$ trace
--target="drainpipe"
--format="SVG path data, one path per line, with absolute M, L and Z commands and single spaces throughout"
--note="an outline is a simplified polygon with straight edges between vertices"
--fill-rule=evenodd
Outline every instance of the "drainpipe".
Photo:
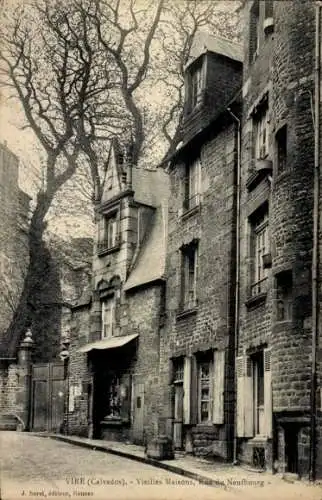
M 319 246 L 319 206 L 320 184 L 320 170 L 319 166 L 320 160 L 320 105 L 321 97 L 320 93 L 321 73 L 321 57 L 320 53 L 321 33 L 321 4 L 317 3 L 315 7 L 315 17 L 316 21 L 315 34 L 315 102 L 314 139 L 315 143 L 314 152 L 314 188 L 313 223 L 313 246 L 312 269 L 312 352 L 311 375 L 311 399 L 310 403 L 311 409 L 310 436 L 310 456 L 309 469 L 310 479 L 314 482 L 316 473 L 316 452 L 315 448 L 316 436 L 316 356 L 318 337 L 318 328 L 319 316 L 318 312 L 319 303 L 318 299 L 319 275 Z
M 241 120 L 232 112 L 230 108 L 227 108 L 227 110 L 237 124 L 237 183 L 236 187 L 237 191 L 236 210 L 236 274 L 235 297 L 235 307 L 234 330 L 234 364 L 235 362 L 234 379 L 235 395 L 237 390 L 237 380 L 236 359 L 238 355 L 239 320 L 240 292 L 240 195 L 241 173 Z M 234 414 L 234 429 L 233 452 L 233 463 L 237 465 L 237 398 L 235 397 Z

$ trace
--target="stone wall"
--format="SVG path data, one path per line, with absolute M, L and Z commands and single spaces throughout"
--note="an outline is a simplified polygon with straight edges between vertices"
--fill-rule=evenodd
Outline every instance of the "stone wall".
M 233 124 L 227 122 L 225 127 L 221 128 L 214 124 L 210 135 L 200 141 L 201 176 L 201 196 L 200 207 L 191 213 L 183 213 L 185 163 L 178 161 L 173 167 L 170 174 L 171 193 L 169 203 L 169 225 L 167 259 L 166 321 L 165 332 L 161 344 L 161 377 L 165 384 L 164 393 L 165 416 L 169 419 L 171 415 L 171 387 L 170 358 L 191 354 L 216 348 L 226 350 L 225 425 L 217 426 L 211 424 L 187 428 L 185 432 L 192 436 L 192 449 L 195 454 L 212 454 L 227 459 L 231 452 L 231 435 L 233 414 L 231 405 L 233 394 L 233 365 L 229 356 L 233 333 L 235 285 L 234 276 L 235 251 L 236 153 L 235 128 Z M 198 240 L 197 303 L 195 310 L 186 313 L 180 309 L 181 274 L 181 245 L 188 244 L 194 239 Z
M 271 362 L 274 418 L 277 424 L 285 418 L 302 419 L 303 427 L 298 436 L 298 471 L 302 476 L 308 473 L 308 441 L 301 437 L 305 430 L 310 404 L 311 297 L 312 221 L 314 139 L 312 114 L 314 55 L 314 10 L 312 2 L 295 1 L 274 1 L 273 17 L 274 21 L 273 34 L 260 29 L 257 55 L 251 58 L 249 54 L 251 28 L 250 17 L 254 2 L 246 2 L 244 8 L 245 34 L 243 100 L 242 177 L 241 190 L 241 309 L 239 343 L 239 354 L 265 346 L 271 347 Z M 267 291 L 260 301 L 250 301 L 249 277 L 251 264 L 249 215 L 266 200 L 269 204 L 269 229 L 272 266 L 268 272 Z M 265 196 L 258 194 L 256 202 L 251 199 L 250 178 L 255 171 L 253 148 L 255 133 L 253 115 L 267 96 L 268 98 L 269 135 L 269 159 L 272 163 L 273 171 L 258 183 L 269 189 Z M 283 271 L 291 274 L 292 297 L 291 316 L 285 321 L 277 321 L 277 279 Z M 287 125 L 287 158 L 286 165 L 282 172 L 277 170 L 277 148 L 275 135 L 283 125 Z M 249 463 L 249 444 L 240 439 L 240 459 Z M 264 13 L 261 8 L 259 18 L 259 25 L 263 27 Z M 272 431 L 275 438 L 277 429 Z

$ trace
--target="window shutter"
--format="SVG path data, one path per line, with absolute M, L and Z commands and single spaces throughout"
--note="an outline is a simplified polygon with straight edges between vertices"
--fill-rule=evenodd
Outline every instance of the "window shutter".
M 198 271 L 199 261 L 199 249 L 197 245 L 195 249 L 194 262 L 194 294 L 193 299 L 196 304 L 197 300 L 197 292 L 198 288 L 197 287 L 198 277 L 199 269 Z
M 244 420 L 244 437 L 253 437 L 254 433 L 254 402 L 253 379 L 253 375 L 251 358 L 246 355 L 244 359 L 245 367 L 244 390 L 244 403 L 245 407 Z
M 244 360 L 243 356 L 241 356 L 236 358 L 236 362 L 237 384 L 237 421 L 236 425 L 237 429 L 237 437 L 244 437 L 245 433 L 244 424 L 244 369 Z
M 131 375 L 129 374 L 123 374 L 121 381 L 119 398 L 120 396 L 120 415 L 122 420 L 126 422 L 130 421 L 131 405 Z
M 224 349 L 219 351 L 214 351 L 213 376 L 213 424 L 224 424 L 224 384 L 225 376 L 224 378 L 225 370 L 225 353 Z
M 272 395 L 271 372 L 271 349 L 267 347 L 264 351 L 264 419 L 265 433 L 267 437 L 272 438 Z
M 183 389 L 184 393 L 183 400 L 183 420 L 184 424 L 189 424 L 191 420 L 191 383 L 192 361 L 192 357 L 185 357 L 184 362 L 184 372 Z
M 197 424 L 198 420 L 198 371 L 197 360 L 195 356 L 191 356 L 191 378 L 190 403 L 190 407 L 191 411 L 190 422 L 192 424 Z

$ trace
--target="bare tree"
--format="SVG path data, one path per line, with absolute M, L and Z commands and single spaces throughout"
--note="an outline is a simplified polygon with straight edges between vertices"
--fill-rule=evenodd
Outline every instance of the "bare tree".
M 104 96 L 108 91 L 108 74 L 101 75 L 107 68 L 107 63 L 97 64 L 100 54 L 96 52 L 94 38 L 90 47 L 87 41 L 89 36 L 85 20 L 86 10 L 80 15 L 75 9 L 75 3 L 65 6 L 59 1 L 54 3 L 43 0 L 17 9 L 7 15 L 1 34 L 1 65 L 2 85 L 6 86 L 19 99 L 25 115 L 27 124 L 33 131 L 45 153 L 46 161 L 43 188 L 38 192 L 35 207 L 31 218 L 28 237 L 29 255 L 29 263 L 19 303 L 7 333 L 7 341 L 11 349 L 15 347 L 17 340 L 31 321 L 33 301 L 39 287 L 39 283 L 45 276 L 42 259 L 44 250 L 42 237 L 46 226 L 45 218 L 55 195 L 63 185 L 76 171 L 81 152 L 78 128 L 85 125 L 84 113 L 93 120 L 100 101 L 96 98 L 101 88 L 101 80 L 104 79 Z M 42 30 L 35 29 L 39 22 Z
M 112 136 L 121 135 L 132 147 L 132 162 L 137 165 L 157 142 L 164 140 L 163 153 L 157 152 L 156 163 L 179 143 L 183 103 L 183 82 L 184 66 L 197 30 L 207 27 L 213 32 L 227 35 L 227 17 L 220 12 L 220 1 L 178 0 L 174 2 L 167 0 L 77 0 L 25 0 L 23 6 L 14 10 L 6 9 L 1 29 L 0 73 L 2 77 L 1 82 L 20 103 L 26 119 L 26 125 L 31 128 L 44 152 L 45 162 L 42 187 L 39 191 L 31 220 L 28 240 L 29 252 L 29 263 L 22 293 L 6 336 L 12 350 L 32 317 L 32 307 L 36 299 L 38 284 L 44 277 L 41 255 L 43 251 L 43 236 L 46 225 L 46 217 L 51 206 L 68 181 L 76 177 L 81 166 L 86 174 L 80 182 L 86 188 L 87 179 L 91 184 L 91 191 L 99 195 L 102 188 L 102 173 L 106 165 L 106 149 Z M 155 110 L 150 98 L 153 88 L 160 89 L 164 96 Z

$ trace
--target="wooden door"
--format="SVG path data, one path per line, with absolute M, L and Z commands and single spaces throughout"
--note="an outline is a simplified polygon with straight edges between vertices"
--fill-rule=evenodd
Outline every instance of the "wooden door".
M 144 383 L 137 383 L 133 385 L 133 425 L 132 434 L 133 442 L 139 444 L 144 444 Z
M 44 431 L 48 429 L 48 386 L 47 379 L 42 380 L 33 380 L 32 391 L 33 395 L 32 418 L 32 430 L 37 431 Z
M 174 431 L 173 429 L 174 435 L 174 445 L 175 449 L 182 449 L 183 445 L 183 438 L 182 434 L 183 426 L 183 384 L 175 384 L 174 395 Z
M 62 364 L 50 364 L 49 376 L 49 391 L 51 399 L 49 403 L 49 409 L 51 418 L 50 425 L 50 430 L 54 432 L 58 432 L 61 430 L 64 418 L 65 400 L 65 389 L 64 372 L 64 368 Z
M 61 430 L 64 418 L 65 398 L 65 391 L 64 368 L 63 363 L 47 363 L 45 364 L 37 364 L 33 366 L 32 373 L 32 403 L 31 408 L 32 412 L 31 427 L 33 431 L 51 431 L 58 432 Z

